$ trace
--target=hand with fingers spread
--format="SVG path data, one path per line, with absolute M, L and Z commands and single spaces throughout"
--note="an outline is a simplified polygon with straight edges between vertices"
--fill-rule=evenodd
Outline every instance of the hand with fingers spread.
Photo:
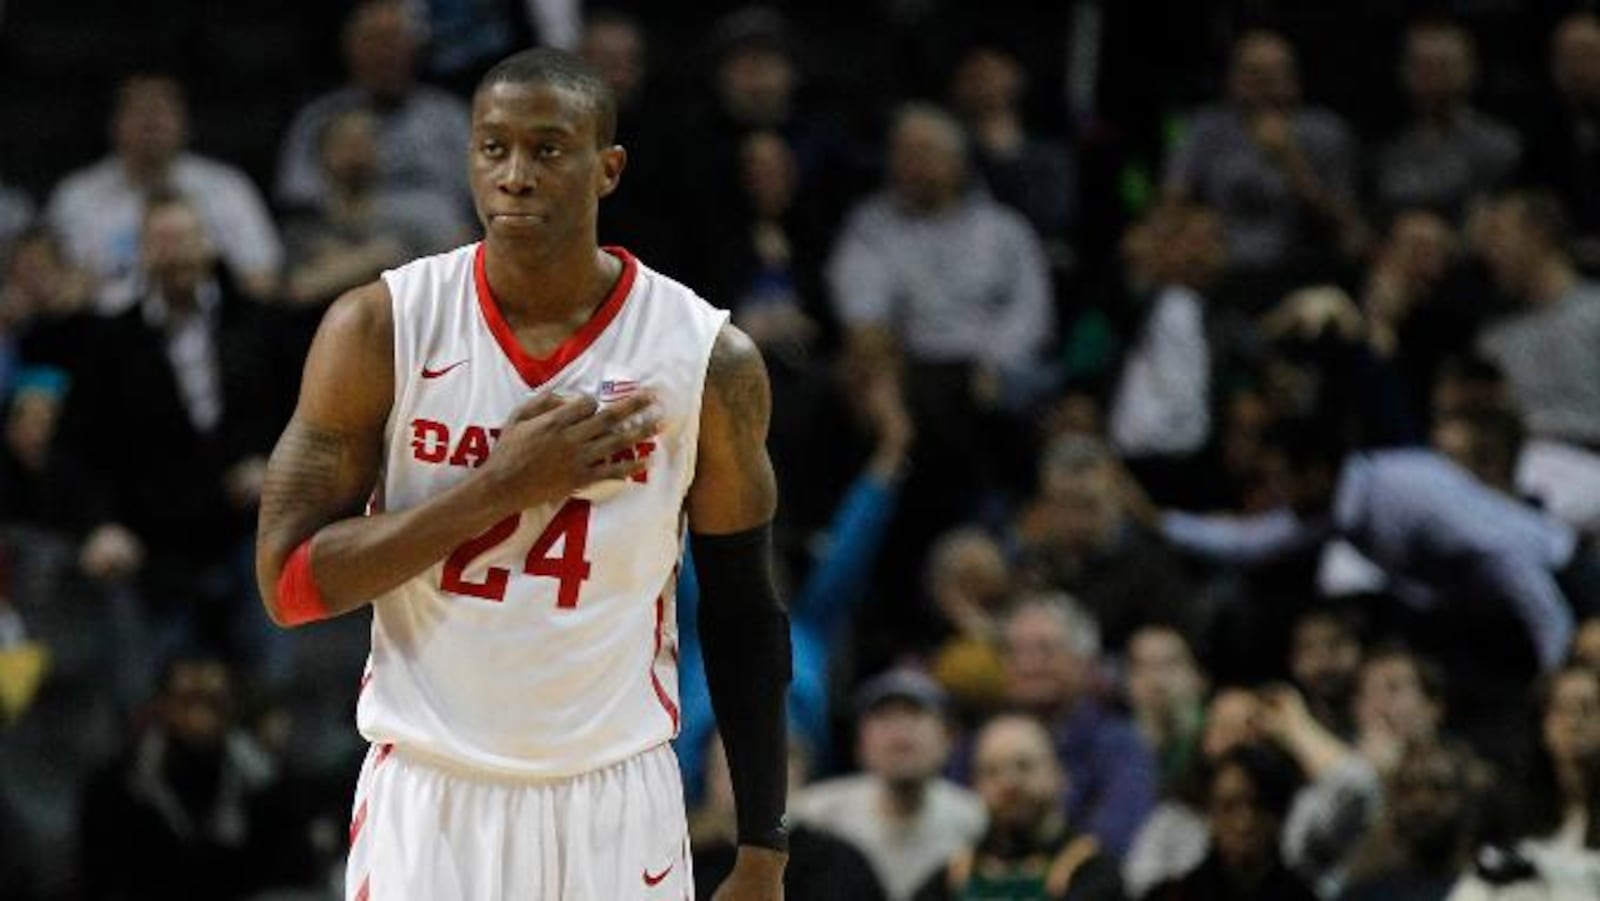
M 658 434 L 661 419 L 653 397 L 644 390 L 602 407 L 591 397 L 544 394 L 525 403 L 507 421 L 483 471 L 483 477 L 490 480 L 509 512 L 560 500 L 589 485 L 606 480 L 626 478 L 642 470 L 648 461 L 623 452 Z

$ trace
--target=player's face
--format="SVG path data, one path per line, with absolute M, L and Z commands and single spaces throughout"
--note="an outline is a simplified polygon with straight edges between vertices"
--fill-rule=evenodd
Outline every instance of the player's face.
M 474 99 L 469 170 L 477 213 L 490 240 L 548 249 L 583 240 L 593 241 L 599 199 L 615 189 L 626 158 L 620 146 L 598 147 L 595 114 L 582 96 L 570 90 L 547 84 L 498 83 L 482 89 Z

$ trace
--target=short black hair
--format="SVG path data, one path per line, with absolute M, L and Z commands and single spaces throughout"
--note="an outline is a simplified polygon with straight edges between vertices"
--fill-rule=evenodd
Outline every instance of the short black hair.
M 1317 412 L 1286 415 L 1271 423 L 1262 436 L 1263 445 L 1281 454 L 1293 472 L 1304 472 L 1312 466 L 1321 465 L 1337 470 L 1354 445 L 1339 415 Z
M 1244 744 L 1231 749 L 1218 760 L 1212 770 L 1212 786 L 1214 790 L 1217 775 L 1230 767 L 1237 767 L 1246 774 L 1254 790 L 1257 808 L 1268 812 L 1281 821 L 1286 817 L 1295 795 L 1304 782 L 1304 773 L 1294 759 L 1276 746 L 1261 744 Z
M 536 85 L 547 84 L 575 93 L 585 100 L 594 119 L 598 147 L 610 146 L 615 140 L 617 120 L 617 102 L 614 92 L 600 73 L 580 56 L 557 49 L 540 47 L 516 53 L 493 66 L 480 80 L 473 96 L 494 85 L 501 84 Z
M 1357 644 L 1365 647 L 1372 627 L 1363 605 L 1365 601 L 1377 602 L 1377 597 L 1336 596 L 1316 598 L 1294 617 L 1291 632 L 1297 632 L 1305 624 L 1315 621 L 1327 622 Z
M 1399 638 L 1388 638 L 1369 648 L 1360 665 L 1362 671 L 1378 662 L 1394 660 L 1403 661 L 1411 666 L 1418 680 L 1419 688 L 1427 699 L 1442 708 L 1447 700 L 1447 675 L 1445 670 L 1433 659 L 1418 652 Z
M 1570 240 L 1570 220 L 1562 200 L 1553 192 L 1544 188 L 1511 189 L 1500 196 L 1501 202 L 1515 205 L 1524 224 L 1538 233 L 1550 247 L 1565 248 Z

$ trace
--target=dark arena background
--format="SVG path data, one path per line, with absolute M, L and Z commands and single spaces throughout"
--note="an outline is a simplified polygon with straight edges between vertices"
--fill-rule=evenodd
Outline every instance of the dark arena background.
M 531 45 L 583 55 L 616 91 L 626 172 L 600 208 L 599 235 L 726 309 L 762 350 L 773 389 L 770 449 L 781 497 L 774 535 L 793 641 L 790 899 L 1600 899 L 1600 17 L 1593 3 L 1550 0 L 986 0 L 871 0 L 773 3 L 528 0 L 2 0 L 0 21 L 0 899 L 341 899 L 355 779 L 368 745 L 354 727 L 371 622 L 368 610 L 294 631 L 272 626 L 257 594 L 252 544 L 266 458 L 290 417 L 311 336 L 333 299 L 396 265 L 480 239 L 465 166 L 473 85 L 493 62 Z M 707 899 L 734 859 L 734 813 L 699 654 L 690 584 L 679 590 L 681 761 L 699 896 Z

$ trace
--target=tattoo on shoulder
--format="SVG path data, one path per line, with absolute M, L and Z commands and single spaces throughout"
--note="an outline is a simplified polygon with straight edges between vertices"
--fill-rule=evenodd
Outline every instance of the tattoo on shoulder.
M 712 349 L 706 380 L 708 390 L 715 392 L 721 408 L 728 413 L 733 426 L 739 434 L 756 436 L 758 442 L 765 439 L 771 401 L 767 372 L 759 350 L 748 337 L 736 329 L 724 328 L 719 334 Z

